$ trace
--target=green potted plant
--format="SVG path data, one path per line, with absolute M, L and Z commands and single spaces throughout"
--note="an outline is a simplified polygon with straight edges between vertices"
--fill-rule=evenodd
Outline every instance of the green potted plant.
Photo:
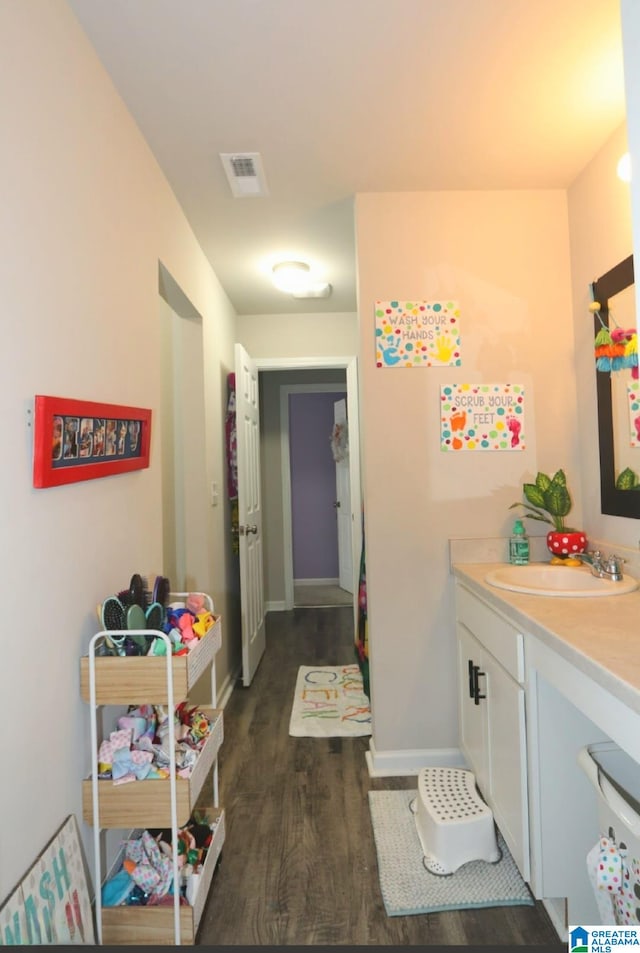
M 640 491 L 640 480 L 637 474 L 632 469 L 627 467 L 617 477 L 615 484 L 615 489 L 620 490 L 629 490 Z
M 567 525 L 565 520 L 572 508 L 572 498 L 567 486 L 565 473 L 561 468 L 551 477 L 543 472 L 538 472 L 535 483 L 523 483 L 523 491 L 526 502 L 514 502 L 509 509 L 522 506 L 525 510 L 524 517 L 550 524 L 554 528 L 547 533 L 547 546 L 552 555 L 564 559 L 578 553 L 584 552 L 587 546 L 586 534 Z

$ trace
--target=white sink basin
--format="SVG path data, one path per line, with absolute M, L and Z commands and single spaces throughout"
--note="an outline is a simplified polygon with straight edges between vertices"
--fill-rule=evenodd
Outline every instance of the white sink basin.
M 616 582 L 594 576 L 588 566 L 566 566 L 544 563 L 534 564 L 522 566 L 506 565 L 491 571 L 485 577 L 485 581 L 495 587 L 515 592 L 557 597 L 598 597 L 623 594 L 636 590 L 639 581 L 625 574 L 623 580 Z

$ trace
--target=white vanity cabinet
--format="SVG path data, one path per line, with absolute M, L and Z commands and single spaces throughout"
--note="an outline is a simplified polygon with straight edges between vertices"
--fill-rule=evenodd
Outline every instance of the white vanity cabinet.
M 455 563 L 454 567 L 459 668 L 460 718 L 460 746 L 470 768 L 476 773 L 480 790 L 494 812 L 495 819 L 535 898 L 543 902 L 563 940 L 570 924 L 600 923 L 587 857 L 600 836 L 596 791 L 577 761 L 583 747 L 603 740 L 618 746 L 640 766 L 640 589 L 606 598 L 548 597 L 498 589 L 487 583 L 487 575 L 505 563 Z M 479 667 L 477 695 L 487 695 L 475 704 L 473 679 L 469 674 L 469 659 Z M 640 564 L 631 574 L 640 579 Z
M 478 788 L 493 812 L 496 823 L 525 881 L 530 878 L 524 673 L 524 636 L 484 602 L 458 582 L 456 586 L 456 625 L 458 654 L 460 746 L 469 768 L 474 772 Z

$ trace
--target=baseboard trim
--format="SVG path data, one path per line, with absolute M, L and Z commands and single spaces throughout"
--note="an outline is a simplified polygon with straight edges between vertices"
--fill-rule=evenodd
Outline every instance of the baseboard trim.
M 297 578 L 293 580 L 294 588 L 296 585 L 303 586 L 335 586 L 339 585 L 339 577 L 333 578 Z
M 233 674 L 228 674 L 224 680 L 217 694 L 217 708 L 224 709 L 233 691 L 237 681 L 241 675 L 241 665 L 234 672 Z
M 374 741 L 370 739 L 369 750 L 365 754 L 368 770 L 370 777 L 381 777 L 405 775 L 417 775 L 423 767 L 465 767 L 466 763 L 460 750 L 456 748 L 440 749 L 416 749 L 376 751 Z
M 282 601 L 273 601 L 265 603 L 265 612 L 278 611 L 286 611 L 286 603 L 283 599 Z
M 563 943 L 568 941 L 568 930 L 566 922 L 566 902 L 564 898 L 543 898 L 541 901 L 560 939 Z

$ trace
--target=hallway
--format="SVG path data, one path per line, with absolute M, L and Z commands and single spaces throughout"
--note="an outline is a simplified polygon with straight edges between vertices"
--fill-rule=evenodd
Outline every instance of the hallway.
M 267 649 L 250 689 L 236 687 L 224 712 L 224 736 L 219 766 L 220 798 L 226 814 L 226 839 L 201 923 L 199 946 L 263 945 L 440 946 L 447 945 L 528 946 L 564 950 L 541 904 L 388 918 L 380 894 L 376 856 L 367 798 L 369 789 L 415 788 L 415 777 L 370 779 L 364 759 L 370 738 L 291 738 L 288 731 L 294 686 L 299 664 L 320 665 L 354 662 L 352 608 L 347 606 L 334 608 L 303 608 L 267 614 Z
M 346 590 L 337 585 L 323 584 L 304 584 L 294 581 L 294 607 L 333 607 L 347 605 L 353 605 L 354 596 Z

